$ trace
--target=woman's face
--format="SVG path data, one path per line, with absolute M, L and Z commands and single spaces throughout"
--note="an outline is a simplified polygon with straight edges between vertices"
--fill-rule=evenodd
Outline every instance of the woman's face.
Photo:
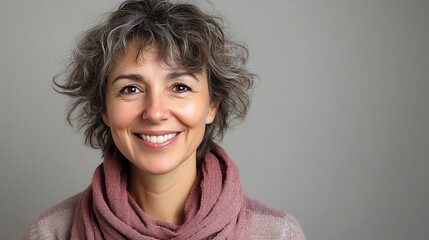
M 143 173 L 159 175 L 180 169 L 180 166 L 196 166 L 196 150 L 203 138 L 206 124 L 212 123 L 218 107 L 219 101 L 210 101 L 207 77 L 205 71 L 192 74 L 184 70 L 165 67 L 159 61 L 156 48 L 150 48 L 146 50 L 136 59 L 137 51 L 132 43 L 125 53 L 123 61 L 117 63 L 107 80 L 106 111 L 103 115 L 104 123 L 110 127 L 113 139 L 117 147 L 121 152 L 137 169 Z

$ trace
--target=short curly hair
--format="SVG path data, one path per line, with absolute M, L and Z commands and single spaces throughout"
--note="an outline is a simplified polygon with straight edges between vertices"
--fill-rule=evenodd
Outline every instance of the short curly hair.
M 106 80 L 119 56 L 124 53 L 131 40 L 138 40 L 139 55 L 150 46 L 156 45 L 159 51 L 159 56 L 162 62 L 174 65 L 191 72 L 195 72 L 205 70 L 208 78 L 209 91 L 211 99 L 219 99 L 220 103 L 214 122 L 206 126 L 204 137 L 197 150 L 197 159 L 201 158 L 213 148 L 215 139 L 221 140 L 234 119 L 244 119 L 250 105 L 250 92 L 256 75 L 247 70 L 246 65 L 248 57 L 247 47 L 229 39 L 224 32 L 222 22 L 219 17 L 209 15 L 201 11 L 197 6 L 187 3 L 175 3 L 163 0 L 134 0 L 123 2 L 118 9 L 109 15 L 106 20 L 84 33 L 72 54 L 70 63 L 64 72 L 54 77 L 55 90 L 71 97 L 68 111 L 67 120 L 71 125 L 84 130 L 86 144 L 94 148 L 100 148 L 104 152 L 113 141 L 109 127 L 103 122 L 102 114 L 106 109 Z

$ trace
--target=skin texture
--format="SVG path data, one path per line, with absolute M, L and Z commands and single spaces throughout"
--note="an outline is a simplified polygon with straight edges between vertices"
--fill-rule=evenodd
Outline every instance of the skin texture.
M 146 213 L 154 218 L 178 225 L 183 219 L 183 208 L 196 176 L 196 150 L 203 138 L 206 125 L 211 123 L 214 119 L 219 103 L 210 99 L 207 77 L 204 70 L 198 73 L 189 73 L 183 70 L 166 66 L 159 61 L 156 47 L 148 48 L 137 57 L 137 50 L 133 41 L 120 61 L 115 65 L 107 80 L 106 111 L 103 115 L 103 119 L 106 125 L 110 127 L 114 142 L 123 155 L 130 161 L 129 191 Z M 155 136 L 171 134 L 178 134 L 163 143 L 155 143 L 142 139 L 141 134 Z

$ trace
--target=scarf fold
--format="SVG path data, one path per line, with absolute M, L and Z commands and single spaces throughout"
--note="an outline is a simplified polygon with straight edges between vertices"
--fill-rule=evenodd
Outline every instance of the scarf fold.
M 220 146 L 216 145 L 213 151 L 207 154 L 205 158 L 201 163 L 200 171 L 184 206 L 185 215 L 183 224 L 179 226 L 156 220 L 146 215 L 140 207 L 127 191 L 127 162 L 119 151 L 114 147 L 107 149 L 103 162 L 95 171 L 91 185 L 83 192 L 79 200 L 73 222 L 71 234 L 71 239 L 172 239 L 182 240 L 187 239 L 246 239 L 249 231 L 250 217 L 246 210 L 246 203 L 240 185 L 238 169 L 234 163 Z

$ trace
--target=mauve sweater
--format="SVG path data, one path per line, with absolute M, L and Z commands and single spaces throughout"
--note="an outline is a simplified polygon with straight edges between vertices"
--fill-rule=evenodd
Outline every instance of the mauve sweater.
M 251 216 L 251 223 L 249 240 L 267 240 L 276 239 L 299 240 L 306 240 L 299 223 L 292 215 L 269 207 L 253 199 L 247 198 L 247 209 Z M 70 238 L 71 228 L 75 209 L 80 195 L 78 194 L 45 211 L 32 221 L 25 233 L 24 240 L 61 240 Z

